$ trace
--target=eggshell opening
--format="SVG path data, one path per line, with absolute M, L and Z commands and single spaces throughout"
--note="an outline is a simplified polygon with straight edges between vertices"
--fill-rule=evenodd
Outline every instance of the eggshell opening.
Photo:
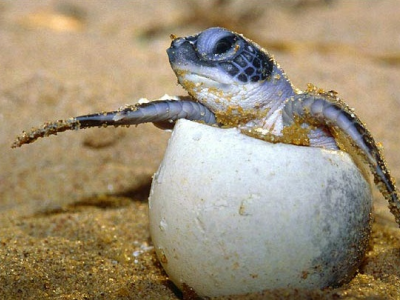
M 158 258 L 171 280 L 181 289 L 184 285 L 192 288 L 200 296 L 232 295 L 277 288 L 321 288 L 339 285 L 351 279 L 364 256 L 369 241 L 372 200 L 370 186 L 349 155 L 343 152 L 281 144 L 272 144 L 243 135 L 236 129 L 220 129 L 181 119 L 175 127 L 163 160 L 153 180 L 149 201 L 150 225 L 151 234 Z

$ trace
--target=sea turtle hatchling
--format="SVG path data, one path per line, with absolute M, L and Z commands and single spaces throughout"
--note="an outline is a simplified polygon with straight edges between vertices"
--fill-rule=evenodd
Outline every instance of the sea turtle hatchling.
M 34 128 L 29 132 L 23 132 L 11 146 L 17 147 L 34 141 L 39 138 L 67 130 L 101 126 L 123 126 L 151 122 L 162 128 L 171 128 L 177 119 L 193 120 L 220 127 L 238 127 L 244 134 L 275 143 L 280 142 L 298 145 L 343 150 L 351 154 L 355 158 L 361 157 L 370 167 L 376 184 L 389 203 L 389 208 L 400 225 L 400 203 L 394 180 L 389 172 L 382 154 L 381 149 L 363 123 L 347 105 L 332 91 L 326 92 L 311 85 L 303 92 L 293 86 L 284 72 L 267 51 L 243 36 L 223 28 L 210 28 L 195 35 L 182 38 L 172 36 L 173 40 L 170 47 L 167 51 L 170 63 L 180 83 L 188 92 L 191 97 L 182 97 L 180 101 L 170 100 L 161 100 L 124 107 L 116 111 L 92 114 L 46 123 L 39 128 Z

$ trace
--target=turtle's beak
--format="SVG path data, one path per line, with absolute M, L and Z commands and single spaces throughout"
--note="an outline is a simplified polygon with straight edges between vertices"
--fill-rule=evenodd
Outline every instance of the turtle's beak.
M 172 41 L 171 46 L 167 49 L 167 53 L 169 58 L 170 63 L 173 69 L 176 69 L 173 67 L 177 64 L 178 64 L 182 66 L 182 64 L 193 63 L 197 63 L 199 59 L 194 48 L 193 44 L 188 41 L 184 38 L 178 37 L 180 38 L 176 38 Z

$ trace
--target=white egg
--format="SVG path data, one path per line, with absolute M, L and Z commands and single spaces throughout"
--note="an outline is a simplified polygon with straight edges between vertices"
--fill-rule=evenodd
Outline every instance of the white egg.
M 372 200 L 370 185 L 347 153 L 343 152 L 281 144 L 272 144 L 243 135 L 235 129 L 220 129 L 180 119 L 175 127 L 163 160 L 154 177 L 149 202 L 151 236 L 159 259 L 170 279 L 180 288 L 186 285 L 193 288 L 199 296 L 233 295 L 275 288 L 321 288 L 338 285 L 351 279 L 364 256 L 369 241 Z

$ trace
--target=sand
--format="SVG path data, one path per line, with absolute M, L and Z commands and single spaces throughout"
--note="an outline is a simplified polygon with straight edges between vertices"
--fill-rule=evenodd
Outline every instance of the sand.
M 247 1 L 189 1 L 121 1 L 49 1 L 0 1 L 0 117 L 1 121 L 0 216 L 0 299 L 38 299 L 43 298 L 66 299 L 178 299 L 184 297 L 172 285 L 158 262 L 149 236 L 147 199 L 152 176 L 161 160 L 170 134 L 149 125 L 127 128 L 94 129 L 65 133 L 13 150 L 9 147 L 18 133 L 47 121 L 106 110 L 114 110 L 125 104 L 132 104 L 142 97 L 156 99 L 164 94 L 184 94 L 169 66 L 165 50 L 170 44 L 169 34 L 186 36 L 217 24 L 243 33 L 268 49 L 280 63 L 296 86 L 304 89 L 309 81 L 326 90 L 336 90 L 367 124 L 377 140 L 384 145 L 387 162 L 395 178 L 400 182 L 400 142 L 398 130 L 400 126 L 400 36 L 398 32 L 400 7 L 397 1 Z M 350 283 L 339 288 L 322 291 L 279 290 L 231 298 L 236 299 L 400 299 L 400 232 L 382 197 L 374 187 L 375 217 L 370 249 L 358 274 Z M 194 294 L 186 290 L 185 298 L 193 298 Z

